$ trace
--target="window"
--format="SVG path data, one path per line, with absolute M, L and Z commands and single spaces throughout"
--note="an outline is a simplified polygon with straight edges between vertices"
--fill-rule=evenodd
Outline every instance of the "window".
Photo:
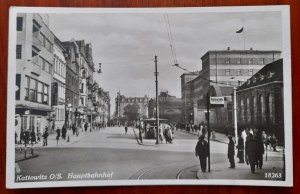
M 17 31 L 22 31 L 23 29 L 23 17 L 17 17 Z
M 225 61 L 226 64 L 229 64 L 230 63 L 230 59 L 228 58 L 226 58 Z
M 21 59 L 22 57 L 22 45 L 17 45 L 16 48 L 16 59 Z
M 240 118 L 242 122 L 244 119 L 244 104 L 242 98 L 240 101 Z
M 48 88 L 50 88 L 46 85 L 44 85 L 43 101 L 43 104 L 48 104 L 49 95 L 48 94 Z
M 49 73 L 51 73 L 51 64 L 47 61 L 44 59 L 40 57 L 42 65 L 41 65 L 43 70 Z
M 247 111 L 246 112 L 246 118 L 249 123 L 251 120 L 251 115 L 250 112 L 251 114 L 250 110 L 251 112 L 250 107 L 250 101 L 248 97 L 246 100 Z
M 238 69 L 237 72 L 237 76 L 241 76 L 242 74 L 241 69 Z
M 230 69 L 226 69 L 225 71 L 225 75 L 228 76 L 230 75 Z
M 36 91 L 37 84 L 37 81 L 33 79 L 30 79 L 29 90 L 29 101 L 30 101 L 36 102 L 37 98 L 36 100 L 37 89 Z
M 237 58 L 237 64 L 241 64 L 241 58 Z
M 275 121 L 275 117 L 274 113 L 273 104 L 274 99 L 273 94 L 269 94 L 268 98 L 268 102 L 269 114 L 270 123 L 274 123 Z
M 35 119 L 34 116 L 30 116 L 30 120 L 29 129 L 31 130 L 35 130 L 35 121 L 34 123 Z
M 253 64 L 253 59 L 251 58 L 248 59 L 248 64 Z
M 264 58 L 260 58 L 260 64 L 264 64 Z
M 253 69 L 249 69 L 248 71 L 248 75 L 251 76 L 253 75 Z
M 38 89 L 37 98 L 37 102 L 42 103 L 43 88 L 43 84 L 40 82 L 38 82 Z

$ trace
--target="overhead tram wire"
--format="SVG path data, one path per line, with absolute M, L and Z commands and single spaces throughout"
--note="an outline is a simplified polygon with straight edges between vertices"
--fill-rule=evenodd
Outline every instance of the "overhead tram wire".
M 168 37 L 170 47 L 174 63 L 174 64 L 178 64 L 176 53 L 174 45 L 174 42 L 171 30 L 169 19 L 167 14 L 164 14 L 163 16 L 166 29 Z
M 212 83 L 214 83 L 222 85 L 230 86 L 234 87 L 238 87 L 238 85 L 232 85 L 231 83 L 229 84 L 221 82 L 219 82 L 207 79 L 208 78 L 201 77 L 202 79 Z M 172 65 L 183 70 L 191 74 L 199 76 L 200 75 L 196 73 L 188 70 L 187 69 L 182 67 L 178 64 L 176 64 Z

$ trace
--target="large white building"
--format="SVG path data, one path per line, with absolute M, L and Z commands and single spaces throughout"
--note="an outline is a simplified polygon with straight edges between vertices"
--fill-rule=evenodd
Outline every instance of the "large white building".
M 51 98 L 52 70 L 54 58 L 53 53 L 54 36 L 48 27 L 49 23 L 48 14 L 39 14 L 33 13 L 31 14 L 19 13 L 16 18 L 17 22 L 16 28 L 17 32 L 16 59 L 16 88 L 17 88 L 15 97 L 16 101 L 15 111 L 16 113 L 16 132 L 19 138 L 23 130 L 28 130 L 42 133 L 47 125 L 52 130 L 52 117 Z

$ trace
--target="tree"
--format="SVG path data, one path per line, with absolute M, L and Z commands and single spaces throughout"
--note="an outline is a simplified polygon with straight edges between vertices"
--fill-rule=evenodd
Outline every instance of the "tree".
M 139 117 L 139 106 L 136 104 L 128 104 L 124 109 L 124 116 L 126 116 L 129 122 L 130 121 L 137 120 Z

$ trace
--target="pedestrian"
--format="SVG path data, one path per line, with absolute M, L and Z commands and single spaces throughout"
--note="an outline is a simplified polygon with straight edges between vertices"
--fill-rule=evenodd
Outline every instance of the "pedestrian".
M 37 131 L 37 141 L 40 142 L 41 140 L 41 130 L 39 128 Z
M 246 160 L 247 166 L 250 162 L 251 172 L 254 173 L 255 171 L 255 165 L 257 161 L 257 143 L 254 139 L 252 134 L 250 132 L 247 137 L 245 149 L 246 155 Z
M 275 136 L 275 134 L 273 134 L 270 139 L 270 144 L 273 149 L 273 151 L 277 151 L 276 147 L 277 145 L 277 140 Z
M 267 135 L 263 130 L 262 132 L 262 136 L 261 134 L 262 141 L 265 147 L 266 150 L 268 146 L 268 139 Z
M 142 130 L 141 126 L 139 126 L 139 139 L 141 143 L 143 143 Z
M 209 150 L 207 141 L 204 140 L 204 136 L 202 134 L 199 138 L 199 142 L 198 140 L 196 147 L 195 148 L 195 154 L 198 158 L 199 156 L 200 163 L 200 167 L 202 171 L 202 172 L 206 172 L 206 161 L 208 156 L 208 152 Z
M 264 148 L 264 144 L 261 138 L 262 137 L 257 136 L 257 157 L 256 168 L 258 168 L 262 169 L 263 164 L 263 160 L 264 150 L 265 152 Z
M 30 133 L 30 138 L 32 146 L 35 144 L 36 144 L 36 135 L 34 129 L 32 129 Z
M 127 134 L 128 129 L 126 125 L 125 128 L 125 134 Z
M 57 136 L 56 134 L 57 146 L 58 144 L 58 142 L 60 138 L 61 132 L 59 128 L 57 128 L 56 132 Z
M 23 134 L 23 137 L 25 148 L 27 147 L 27 144 L 29 144 L 30 138 L 30 133 L 28 128 Z
M 234 159 L 235 151 L 234 141 L 232 140 L 232 136 L 229 135 L 228 138 L 229 139 L 228 150 L 227 155 L 230 163 L 230 167 L 228 168 L 235 168 L 235 163 Z
M 63 125 L 62 130 L 62 139 L 65 140 L 66 138 L 66 131 L 67 133 L 66 127 L 67 126 Z
M 72 126 L 73 135 L 75 135 L 76 131 L 76 127 L 74 123 Z
M 242 136 L 241 134 L 238 140 L 237 149 L 238 150 L 237 157 L 239 158 L 239 162 L 237 163 L 244 163 L 244 140 Z
M 44 132 L 43 135 L 43 146 L 47 146 L 47 140 L 49 133 L 48 132 L 48 128 L 46 127 Z
M 212 130 L 211 135 L 213 136 L 210 138 L 214 141 L 216 141 L 216 131 L 214 130 Z
M 84 125 L 85 133 L 87 131 L 88 127 L 88 123 L 86 122 Z

